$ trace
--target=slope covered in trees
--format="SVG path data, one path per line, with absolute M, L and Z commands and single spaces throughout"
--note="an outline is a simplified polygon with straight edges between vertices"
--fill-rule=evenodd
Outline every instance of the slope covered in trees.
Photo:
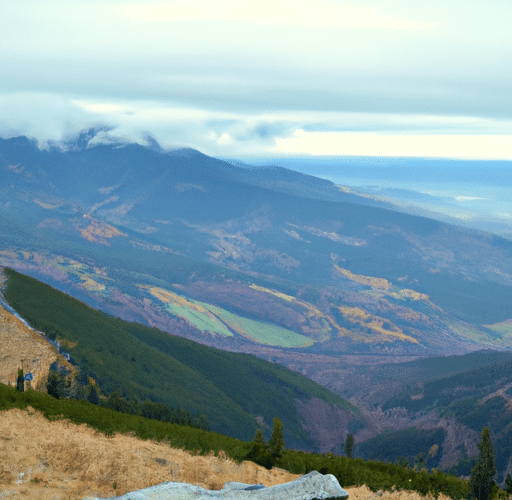
M 236 437 L 251 439 L 257 427 L 256 417 L 261 417 L 269 434 L 272 420 L 277 415 L 283 423 L 288 442 L 307 447 L 313 446 L 301 428 L 299 415 L 294 404 L 295 399 L 308 400 L 315 397 L 350 411 L 358 419 L 359 410 L 326 389 L 298 374 L 250 355 L 230 353 L 211 348 L 134 323 L 128 323 L 94 310 L 82 303 L 38 281 L 11 270 L 6 270 L 8 281 L 4 296 L 11 306 L 35 328 L 44 332 L 51 332 L 81 370 L 92 376 L 106 395 L 120 387 L 129 400 L 131 395 L 142 401 L 148 399 L 166 404 L 174 408 L 182 407 L 197 415 L 204 413 L 208 418 L 212 429 Z
M 0 384 L 0 419 L 5 411 L 16 408 L 40 411 L 49 421 L 67 419 L 75 424 L 86 424 L 107 436 L 114 436 L 117 432 L 160 443 L 161 448 L 167 446 L 189 450 L 202 455 L 208 455 L 212 452 L 219 456 L 224 455 L 239 463 L 248 458 L 253 443 L 239 440 L 216 433 L 170 423 L 150 420 L 140 416 L 128 415 L 81 401 L 66 399 L 56 399 L 46 394 L 31 390 L 20 393 L 14 388 Z M 469 492 L 469 482 L 438 472 L 428 474 L 426 470 L 419 471 L 393 464 L 336 456 L 332 454 L 322 454 L 308 453 L 290 450 L 287 445 L 281 455 L 273 464 L 294 474 L 303 474 L 316 470 L 324 474 L 334 474 L 343 487 L 367 485 L 373 492 L 380 490 L 412 490 L 424 495 L 431 493 L 435 495 L 442 493 L 455 500 L 466 498 Z M 123 471 L 113 470 L 109 477 L 110 483 L 105 484 L 102 476 L 102 485 L 115 489 L 116 473 L 120 477 L 129 472 L 129 468 Z M 78 438 L 73 453 L 83 457 L 87 454 L 82 449 Z M 61 455 L 66 456 L 67 451 L 59 444 Z M 78 463 L 73 474 L 82 473 Z M 40 476 L 41 486 L 45 487 L 45 478 Z M 161 458 L 153 467 L 158 467 L 163 463 Z

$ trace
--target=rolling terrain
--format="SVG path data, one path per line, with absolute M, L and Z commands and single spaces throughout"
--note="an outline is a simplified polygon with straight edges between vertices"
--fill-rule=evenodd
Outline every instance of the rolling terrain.
M 344 191 L 330 182 L 280 168 L 257 168 L 223 162 L 189 149 L 170 151 L 130 144 L 88 147 L 86 134 L 79 142 L 41 151 L 27 137 L 0 140 L 0 265 L 39 279 L 101 311 L 132 323 L 131 334 L 142 331 L 142 325 L 155 327 L 174 336 L 233 353 L 250 354 L 300 373 L 361 408 L 365 415 L 365 427 L 337 430 L 326 416 L 321 427 L 314 421 L 325 409 L 314 398 L 300 408 L 303 424 L 318 449 L 340 451 L 347 432 L 352 431 L 359 446 L 377 437 L 376 429 L 400 432 L 415 426 L 425 432 L 408 453 L 428 453 L 434 444 L 439 448 L 434 463 L 446 467 L 475 453 L 475 430 L 459 416 L 450 399 L 441 411 L 432 403 L 417 410 L 402 401 L 420 401 L 421 390 L 406 396 L 408 383 L 423 384 L 442 373 L 452 377 L 453 356 L 467 356 L 485 349 L 506 353 L 512 345 L 512 242 L 493 235 L 391 210 L 390 204 Z M 472 406 L 491 404 L 508 415 L 507 403 L 488 397 L 503 387 L 495 380 L 473 396 Z M 467 371 L 483 356 L 465 358 Z M 506 435 L 506 426 L 497 425 L 496 436 Z M 432 364 L 439 373 L 433 374 L 420 363 Z M 397 370 L 414 375 L 412 380 L 397 374 Z M 159 344 L 155 357 L 166 356 Z M 366 444 L 377 450 L 382 443 Z
M 96 307 L 126 319 L 137 320 L 212 346 L 257 353 L 263 348 L 306 349 L 313 354 L 358 353 L 423 356 L 467 353 L 486 347 L 502 349 L 509 347 L 512 287 L 512 241 L 389 210 L 384 204 L 344 192 L 328 181 L 277 168 L 251 168 L 232 165 L 191 150 L 166 151 L 134 145 L 83 147 L 87 143 L 41 151 L 25 137 L 0 141 L 0 228 L 3 246 L 0 250 L 0 263 L 32 274 Z
M 11 270 L 4 270 L 8 277 L 4 297 L 15 310 L 33 327 L 49 336 L 59 341 L 62 350 L 60 356 L 67 355 L 71 364 L 96 382 L 103 394 L 107 395 L 118 389 L 130 400 L 161 402 L 173 408 L 182 408 L 196 415 L 205 414 L 213 431 L 250 441 L 259 427 L 270 437 L 273 419 L 278 416 L 284 426 L 286 439 L 290 446 L 299 449 L 315 450 L 322 446 L 315 434 L 308 431 L 304 424 L 308 422 L 307 410 L 313 404 L 323 409 L 326 418 L 338 420 L 338 438 L 341 442 L 351 426 L 365 427 L 364 419 L 358 409 L 345 400 L 301 375 L 247 354 L 225 352 L 150 328 L 110 317 L 42 283 Z M 2 350 L 6 357 L 21 356 L 15 349 L 2 345 Z M 21 333 L 14 331 L 13 336 L 19 341 Z M 36 354 L 26 352 L 30 360 Z M 16 375 L 15 364 L 10 379 Z M 67 371 L 65 366 L 60 371 Z

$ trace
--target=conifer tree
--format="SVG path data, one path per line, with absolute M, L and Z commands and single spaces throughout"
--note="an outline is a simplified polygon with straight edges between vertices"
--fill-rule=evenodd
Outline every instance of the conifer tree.
M 203 412 L 199 416 L 198 421 L 196 427 L 203 430 L 210 431 L 210 425 L 209 421 L 207 417 Z
M 270 453 L 270 448 L 265 442 L 264 436 L 261 430 L 258 428 L 254 437 L 249 450 L 245 458 L 246 460 L 250 460 L 270 470 L 272 466 L 275 459 Z
M 255 434 L 254 439 L 253 437 L 253 442 L 257 444 L 264 445 L 265 445 L 265 439 L 261 429 L 258 429 Z
M 78 383 L 76 383 L 76 384 L 72 386 L 70 396 L 73 399 L 81 401 L 85 401 L 86 399 L 86 391 L 85 387 Z
M 347 457 L 352 458 L 353 453 L 354 441 L 354 437 L 352 434 L 348 434 L 346 439 L 345 448 L 345 452 Z
M 415 470 L 419 471 L 423 470 L 426 466 L 426 461 L 423 453 L 419 453 L 415 458 L 414 462 L 415 466 Z
M 53 397 L 57 399 L 62 398 L 60 397 L 65 397 L 65 392 L 66 386 L 64 376 L 59 372 L 51 371 L 48 375 L 46 385 L 47 393 Z
M 494 452 L 489 429 L 488 427 L 484 427 L 482 434 L 482 439 L 478 446 L 479 450 L 479 455 L 478 460 L 470 475 L 470 497 L 479 500 L 489 500 L 494 483 L 494 478 L 496 471 Z
M 505 484 L 504 484 L 506 492 L 510 495 L 511 493 L 512 495 L 512 476 L 508 473 L 505 479 Z
M 106 407 L 119 412 L 127 413 L 128 407 L 127 401 L 123 396 L 121 391 L 117 388 L 110 394 L 106 401 Z
M 410 463 L 408 458 L 404 456 L 400 456 L 396 459 L 395 464 L 406 469 L 410 469 Z
M 89 383 L 88 388 L 87 401 L 92 404 L 97 405 L 99 404 L 99 399 L 97 391 L 94 385 L 93 385 Z
M 284 450 L 285 442 L 284 444 L 283 428 L 282 424 L 278 418 L 276 417 L 273 422 L 273 429 L 271 437 L 269 442 L 270 454 L 275 458 L 280 458 Z

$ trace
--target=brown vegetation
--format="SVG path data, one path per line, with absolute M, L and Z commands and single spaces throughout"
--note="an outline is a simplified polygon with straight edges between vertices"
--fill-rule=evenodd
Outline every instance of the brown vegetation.
M 47 342 L 41 335 L 25 326 L 23 322 L 8 312 L 0 305 L 0 382 L 14 387 L 18 368 L 23 368 L 25 374 L 31 372 L 35 377 L 29 384 L 34 388 L 45 384 L 50 365 L 57 360 L 71 370 L 71 365 L 61 356 L 57 353 L 57 349 Z M 29 383 L 25 382 L 27 388 Z
M 233 481 L 270 486 L 291 481 L 299 477 L 281 469 L 275 468 L 268 470 L 251 462 L 235 463 L 221 452 L 217 455 L 199 456 L 183 450 L 172 448 L 165 442 L 144 441 L 132 436 L 117 434 L 112 437 L 107 437 L 84 424 L 79 426 L 64 420 L 49 422 L 41 413 L 29 408 L 25 410 L 14 409 L 0 413 L 0 489 L 2 497 L 48 500 L 66 499 L 77 500 L 88 496 L 111 497 L 169 481 L 187 482 L 209 489 L 221 489 L 226 481 Z M 366 486 L 346 488 L 352 500 L 421 500 L 421 496 L 415 492 L 401 491 L 373 493 Z M 449 499 L 440 494 L 440 500 Z
M 132 436 L 117 434 L 110 438 L 84 425 L 78 425 L 62 420 L 50 422 L 40 413 L 28 407 L 27 411 L 14 409 L 0 413 L 0 490 L 7 491 L 30 498 L 47 499 L 80 499 L 92 495 L 107 497 L 121 494 L 169 481 L 177 481 L 190 483 L 209 489 L 221 489 L 226 481 L 236 481 L 253 484 L 260 483 L 270 486 L 287 482 L 300 477 L 277 468 L 268 470 L 251 462 L 236 463 L 220 452 L 218 456 L 198 456 L 180 449 L 171 448 L 169 444 L 164 442 L 144 441 Z

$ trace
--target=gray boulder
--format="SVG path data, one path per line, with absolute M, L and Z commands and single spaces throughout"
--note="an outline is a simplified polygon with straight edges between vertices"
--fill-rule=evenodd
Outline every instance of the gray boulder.
M 323 475 L 316 470 L 293 481 L 284 484 L 268 487 L 261 485 L 251 485 L 235 482 L 229 482 L 225 484 L 223 489 L 219 491 L 213 491 L 197 486 L 186 483 L 174 482 L 168 482 L 148 488 L 128 493 L 120 497 L 111 497 L 110 500 L 208 500 L 212 499 L 227 500 L 306 500 L 338 498 L 343 499 L 348 498 L 348 494 L 339 484 L 335 476 L 329 474 Z M 95 497 L 88 497 L 83 500 L 101 500 Z

